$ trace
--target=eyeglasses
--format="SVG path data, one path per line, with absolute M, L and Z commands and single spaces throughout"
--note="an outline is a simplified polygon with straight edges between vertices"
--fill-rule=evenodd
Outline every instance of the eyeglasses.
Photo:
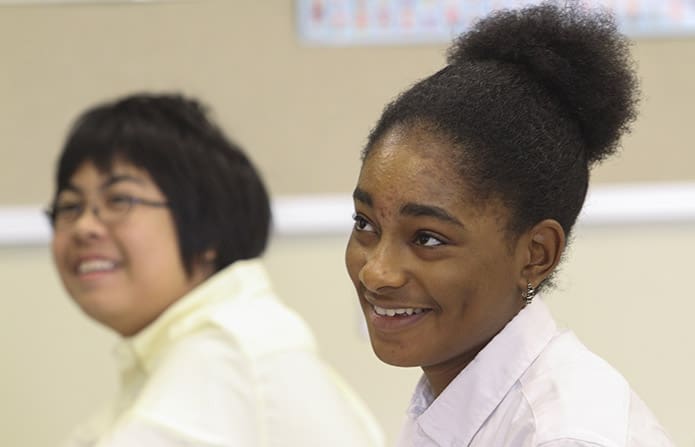
M 135 205 L 140 205 L 160 208 L 169 206 L 168 202 L 150 200 L 123 194 L 107 194 L 99 199 L 99 201 L 92 206 L 91 210 L 100 221 L 105 224 L 111 224 L 116 223 L 121 220 L 132 210 Z M 87 208 L 87 201 L 76 199 L 58 200 L 48 209 L 45 212 L 50 222 L 54 229 L 63 229 L 68 228 L 78 220 L 83 214 Z

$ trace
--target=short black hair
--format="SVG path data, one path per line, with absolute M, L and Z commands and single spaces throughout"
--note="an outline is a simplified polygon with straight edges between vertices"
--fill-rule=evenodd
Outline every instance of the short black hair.
M 214 268 L 218 271 L 238 260 L 255 258 L 261 255 L 266 247 L 271 221 L 271 212 L 268 193 L 258 172 L 240 147 L 228 138 L 208 116 L 206 107 L 198 101 L 178 94 L 158 94 L 140 93 L 97 105 L 85 111 L 76 121 L 68 135 L 58 161 L 55 195 L 66 188 L 77 169 L 85 162 L 93 162 L 99 171 L 108 172 L 115 161 L 128 163 L 147 172 L 166 197 L 175 221 L 181 259 L 189 275 L 195 262 L 206 250 L 213 249 L 216 253 Z
M 369 136 L 363 155 L 364 160 L 381 137 L 396 126 L 417 126 L 452 143 L 452 161 L 480 201 L 493 197 L 501 201 L 510 212 L 509 234 L 516 236 L 546 218 L 558 220 L 568 237 L 584 202 L 589 180 L 589 168 L 615 152 L 620 138 L 635 118 L 638 90 L 627 39 L 618 32 L 613 16 L 605 10 L 586 9 L 575 4 L 560 6 L 547 2 L 536 6 L 495 12 L 476 23 L 472 29 L 455 40 L 448 52 L 447 66 L 415 84 L 389 104 Z

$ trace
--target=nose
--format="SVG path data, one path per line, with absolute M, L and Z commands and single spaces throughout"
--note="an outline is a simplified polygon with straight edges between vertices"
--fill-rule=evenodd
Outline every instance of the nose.
M 94 239 L 102 236 L 106 230 L 104 225 L 99 216 L 99 210 L 97 206 L 92 205 L 85 208 L 81 215 L 78 216 L 73 225 L 73 233 L 76 238 L 81 240 L 84 239 Z
M 380 293 L 392 289 L 397 289 L 405 285 L 407 281 L 407 274 L 404 263 L 406 254 L 397 244 L 382 239 L 377 245 L 368 250 L 365 254 L 366 259 L 364 264 L 360 270 L 358 276 L 361 283 L 370 291 L 376 293 Z

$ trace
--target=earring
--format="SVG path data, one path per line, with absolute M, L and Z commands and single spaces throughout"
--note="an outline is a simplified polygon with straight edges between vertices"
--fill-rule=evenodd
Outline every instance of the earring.
M 526 305 L 530 304 L 535 296 L 536 292 L 535 288 L 533 286 L 530 282 L 527 282 L 527 287 L 525 293 L 522 293 L 522 297 L 524 300 Z

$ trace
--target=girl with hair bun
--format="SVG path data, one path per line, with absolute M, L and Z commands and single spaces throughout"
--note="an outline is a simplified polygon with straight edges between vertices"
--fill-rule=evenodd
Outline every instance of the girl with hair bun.
M 476 446 L 480 447 L 575 446 L 669 446 L 673 445 L 650 411 L 616 370 L 590 351 L 571 332 L 559 329 L 537 292 L 549 287 L 587 193 L 590 168 L 616 151 L 620 139 L 636 116 L 638 90 L 627 39 L 618 33 L 613 17 L 605 12 L 547 3 L 518 10 L 506 10 L 491 14 L 454 42 L 444 68 L 413 85 L 386 107 L 368 139 L 354 196 L 354 227 L 346 251 L 346 265 L 365 315 L 372 346 L 380 360 L 395 366 L 420 366 L 424 373 L 414 392 L 399 446 Z

